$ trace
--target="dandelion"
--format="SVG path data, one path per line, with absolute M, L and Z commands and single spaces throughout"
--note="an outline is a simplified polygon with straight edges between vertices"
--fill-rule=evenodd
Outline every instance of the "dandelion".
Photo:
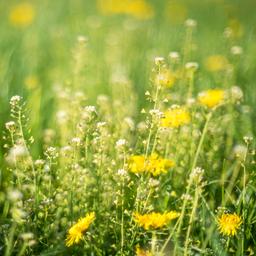
M 160 213 L 154 212 L 147 214 L 142 215 L 138 213 L 134 213 L 133 217 L 135 222 L 140 226 L 144 228 L 145 230 L 162 228 L 167 225 L 172 220 L 178 218 L 180 214 L 178 212 L 174 211 L 170 211 L 162 214 Z
M 213 108 L 217 106 L 223 102 L 225 97 L 225 91 L 221 89 L 211 89 L 209 90 L 204 91 L 200 93 L 199 92 L 198 98 L 198 102 L 202 105 L 206 106 L 209 108 Z
M 156 85 L 169 88 L 173 86 L 176 80 L 176 74 L 171 71 L 166 69 L 166 70 L 161 71 L 160 73 L 156 75 L 155 81 Z
M 205 62 L 205 66 L 208 71 L 215 72 L 220 71 L 226 69 L 227 65 L 228 65 L 228 61 L 224 56 L 220 55 L 212 55 L 208 57 Z
M 150 173 L 154 176 L 158 176 L 162 173 L 166 173 L 168 169 L 174 166 L 174 162 L 172 160 L 166 159 L 160 157 L 155 153 L 148 157 L 146 157 L 139 155 L 135 155 L 130 158 L 129 165 L 130 171 L 134 173 L 142 173 L 146 172 Z
M 154 15 L 154 11 L 152 7 L 147 1 L 143 0 L 125 0 L 121 1 L 117 0 L 98 0 L 98 7 L 100 11 L 101 12 L 106 15 L 119 14 L 124 14 L 132 16 L 135 18 L 143 20 L 149 19 L 153 17 Z
M 146 250 L 142 249 L 138 244 L 136 247 L 136 256 L 153 256 L 153 254 L 148 250 Z
M 9 14 L 9 20 L 12 25 L 18 27 L 26 27 L 30 25 L 33 21 L 35 16 L 35 10 L 33 6 L 29 3 L 19 3 L 12 8 Z
M 223 213 L 218 219 L 218 228 L 221 234 L 222 233 L 223 235 L 232 236 L 233 236 L 237 234 L 237 231 L 242 223 L 241 217 L 239 216 L 235 213 L 231 214 L 227 213 Z
M 189 123 L 191 118 L 189 113 L 185 108 L 181 107 L 176 107 L 178 108 L 172 108 L 168 110 L 164 113 L 164 117 L 161 120 L 161 126 L 163 127 L 176 128 L 185 125 Z
M 76 224 L 75 224 L 69 229 L 68 234 L 66 240 L 66 246 L 69 247 L 75 244 L 79 243 L 79 242 L 83 237 L 84 232 L 86 232 L 91 224 L 95 219 L 95 213 L 93 212 L 90 213 L 85 216 L 87 217 L 81 218 L 80 218 Z

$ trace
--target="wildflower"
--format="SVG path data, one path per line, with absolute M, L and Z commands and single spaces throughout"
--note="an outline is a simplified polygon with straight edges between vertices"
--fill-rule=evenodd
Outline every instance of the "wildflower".
M 156 154 L 152 154 L 151 156 L 147 157 L 146 157 L 139 155 L 135 155 L 131 157 L 129 163 L 130 161 L 129 167 L 131 172 L 136 173 L 142 173 L 146 172 L 150 173 L 154 176 L 158 176 L 162 173 L 166 173 L 168 169 L 174 166 L 174 162 L 172 160 L 161 158 Z
M 180 54 L 177 52 L 170 52 L 169 55 L 170 60 L 174 62 L 174 63 L 178 62 L 180 58 Z
M 218 105 L 222 103 L 225 97 L 225 91 L 221 89 L 212 89 L 201 92 L 198 96 L 198 102 L 202 105 L 206 106 L 210 108 L 216 107 Z
M 34 75 L 30 75 L 26 77 L 24 81 L 25 84 L 28 89 L 34 89 L 38 86 L 39 82 L 37 77 Z
M 243 92 L 240 87 L 236 86 L 232 86 L 230 90 L 231 97 L 235 102 L 239 101 L 238 102 L 243 98 Z
M 176 78 L 175 73 L 174 73 L 171 71 L 166 69 L 166 70 L 161 71 L 160 73 L 156 75 L 155 81 L 156 85 L 160 86 L 167 87 L 167 88 L 172 87 L 176 80 Z
M 133 217 L 135 222 L 140 226 L 147 230 L 151 229 L 155 229 L 162 228 L 167 225 L 172 220 L 178 218 L 180 214 L 178 212 L 174 211 L 168 211 L 170 212 L 163 213 L 163 214 L 155 212 L 154 212 L 147 214 L 142 215 L 138 213 L 134 213 Z
M 187 19 L 185 22 L 185 26 L 191 28 L 195 28 L 197 25 L 197 21 L 192 19 Z
M 6 123 L 5 124 L 6 129 L 10 131 L 10 132 L 14 132 L 15 130 L 16 125 L 14 121 L 10 121 Z
M 26 27 L 30 25 L 33 21 L 35 16 L 35 10 L 33 6 L 29 3 L 19 3 L 12 8 L 9 14 L 9 20 L 12 25 L 18 27 Z
M 18 95 L 14 95 L 16 96 L 12 96 L 10 100 L 10 103 L 11 107 L 14 107 L 19 104 L 22 99 L 22 97 Z
M 224 56 L 220 55 L 212 55 L 208 57 L 205 62 L 205 66 L 208 71 L 215 72 L 223 70 L 228 66 L 228 61 Z
M 69 247 L 76 243 L 77 244 L 82 239 L 83 235 L 84 232 L 87 231 L 90 225 L 95 219 L 95 213 L 93 212 L 90 213 L 85 216 L 87 217 L 81 218 L 80 218 L 76 224 L 75 224 L 69 229 L 68 234 L 66 240 L 66 246 Z
M 242 223 L 241 217 L 239 216 L 235 213 L 231 214 L 227 213 L 223 213 L 218 219 L 218 228 L 223 235 L 232 236 L 236 235 L 237 231 Z
M 117 172 L 118 175 L 122 177 L 126 176 L 127 175 L 127 171 L 124 169 L 118 169 Z
M 123 148 L 126 144 L 127 146 L 127 141 L 124 139 L 120 139 L 116 141 L 116 148 Z
M 236 55 L 240 55 L 244 52 L 243 51 L 242 47 L 238 46 L 234 46 L 232 47 L 231 48 L 231 54 Z
M 142 249 L 138 244 L 136 247 L 136 256 L 153 256 L 151 252 L 148 250 L 146 250 Z
M 155 60 L 155 65 L 159 66 L 159 65 L 163 64 L 165 60 L 164 57 L 158 56 L 159 57 L 155 57 L 154 62 Z
M 164 117 L 161 120 L 161 126 L 164 127 L 176 128 L 189 123 L 190 121 L 190 115 L 188 111 L 185 108 L 179 107 L 175 108 L 172 108 L 168 110 L 164 113 Z
M 144 0 L 125 0 L 121 1 L 117 0 L 98 0 L 98 7 L 101 12 L 106 15 L 117 14 L 124 14 L 132 16 L 138 19 L 147 20 L 145 19 L 149 19 L 154 16 L 154 11 L 152 7 L 149 3 Z
M 199 64 L 196 62 L 189 62 L 185 64 L 185 66 L 186 70 L 194 72 L 195 71 L 199 68 Z
M 187 11 L 188 13 L 187 7 L 178 0 L 170 1 L 169 0 L 168 4 L 165 9 L 165 14 L 168 18 L 172 24 L 182 24 L 186 18 L 187 16 Z

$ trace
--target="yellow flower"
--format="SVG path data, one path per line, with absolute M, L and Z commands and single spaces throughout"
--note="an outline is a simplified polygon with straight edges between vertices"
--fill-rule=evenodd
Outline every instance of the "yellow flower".
M 25 84 L 28 89 L 34 89 L 38 86 L 39 82 L 37 77 L 33 75 L 29 75 L 31 76 L 26 77 L 24 81 Z
M 241 217 L 236 214 L 237 213 L 232 214 L 228 214 L 222 214 L 218 219 L 218 228 L 223 235 L 232 236 L 236 235 L 237 231 L 242 223 Z
M 220 55 L 211 55 L 206 59 L 205 64 L 207 70 L 213 72 L 215 72 L 223 70 L 227 67 L 228 63 L 228 61 L 224 56 Z
M 136 256 L 153 256 L 151 252 L 147 250 L 141 249 L 139 245 L 137 245 L 136 248 Z
M 156 75 L 155 81 L 156 85 L 160 86 L 167 87 L 167 88 L 172 87 L 176 80 L 176 75 L 172 72 L 171 71 L 166 69 L 166 70 L 161 71 L 160 73 Z
M 200 93 L 199 92 L 198 98 L 198 102 L 202 105 L 206 106 L 210 108 L 212 108 L 220 104 L 224 101 L 225 97 L 225 91 L 221 89 L 211 89 L 209 90 L 204 91 Z
M 154 14 L 154 11 L 151 5 L 144 0 L 121 0 L 123 1 L 117 0 L 98 0 L 98 7 L 101 13 L 106 14 L 104 15 L 119 14 L 123 14 L 130 15 L 136 18 L 141 19 L 147 19 L 151 18 Z
M 134 173 L 142 173 L 146 172 L 150 173 L 154 176 L 158 176 L 162 173 L 166 173 L 168 169 L 174 166 L 174 162 L 172 160 L 161 158 L 156 154 L 155 153 L 150 156 L 146 158 L 146 157 L 139 155 L 135 155 L 130 158 L 129 165 L 130 171 Z
M 172 108 L 168 110 L 164 113 L 164 116 L 161 121 L 161 126 L 163 127 L 167 127 L 176 128 L 189 123 L 190 121 L 190 115 L 188 111 L 184 108 L 180 107 L 176 108 Z
M 88 229 L 90 225 L 95 219 L 95 213 L 93 212 L 90 213 L 85 216 L 87 217 L 81 218 L 78 221 L 78 222 L 71 227 L 68 232 L 66 240 L 66 246 L 69 247 L 76 243 L 79 243 L 83 236 L 83 233 Z
M 18 27 L 26 27 L 30 25 L 33 21 L 35 16 L 35 10 L 33 5 L 29 3 L 27 3 L 23 2 L 25 3 L 20 3 L 14 6 L 11 10 L 9 14 L 9 20 L 12 25 Z
M 176 24 L 182 24 L 186 18 L 187 16 L 188 11 L 186 6 L 178 0 L 170 0 L 165 9 L 165 13 L 168 18 L 169 19 L 171 23 Z
M 169 211 L 171 212 L 162 213 L 164 214 L 154 212 L 147 214 L 142 215 L 138 213 L 134 213 L 133 217 L 135 222 L 140 226 L 144 228 L 145 230 L 162 228 L 163 227 L 167 225 L 172 220 L 178 218 L 180 214 L 178 212 L 174 211 Z

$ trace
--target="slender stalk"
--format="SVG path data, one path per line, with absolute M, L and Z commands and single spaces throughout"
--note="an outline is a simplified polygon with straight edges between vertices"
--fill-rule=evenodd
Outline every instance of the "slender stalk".
M 188 248 L 190 235 L 192 227 L 192 224 L 194 220 L 196 211 L 198 204 L 199 196 L 201 188 L 199 187 L 197 187 L 195 193 L 195 195 L 194 199 L 191 213 L 189 221 L 189 225 L 187 230 L 185 243 L 184 256 L 187 256 L 188 254 Z
M 198 160 L 199 155 L 201 151 L 202 146 L 205 138 L 206 133 L 208 128 L 209 122 L 212 116 L 212 112 L 209 112 L 207 115 L 206 120 L 201 137 L 199 142 L 195 156 L 193 162 L 190 172 L 195 168 Z M 185 197 L 183 203 L 182 207 L 181 214 L 178 220 L 177 235 L 177 239 L 179 239 L 180 234 L 183 223 L 186 208 L 188 201 L 187 197 Z M 191 178 L 190 177 L 186 190 L 186 194 L 189 194 L 193 179 Z M 175 254 L 176 252 L 177 247 L 175 244 Z

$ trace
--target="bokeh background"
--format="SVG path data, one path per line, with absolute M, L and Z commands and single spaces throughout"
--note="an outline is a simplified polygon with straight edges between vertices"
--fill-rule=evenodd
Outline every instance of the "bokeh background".
M 14 95 L 22 95 L 27 102 L 27 107 L 33 134 L 36 140 L 40 140 L 44 129 L 55 125 L 55 104 L 58 86 L 71 88 L 71 93 L 79 90 L 85 92 L 88 98 L 88 103 L 93 105 L 98 94 L 112 95 L 111 83 L 116 79 L 128 79 L 138 96 L 137 104 L 138 112 L 145 102 L 144 92 L 150 85 L 150 74 L 155 56 L 168 56 L 169 52 L 174 51 L 182 52 L 185 33 L 184 23 L 186 19 L 191 18 L 197 20 L 197 25 L 192 52 L 187 61 L 198 61 L 200 72 L 196 84 L 196 90 L 212 87 L 222 87 L 223 77 L 212 70 L 207 70 L 207 57 L 211 55 L 230 55 L 230 50 L 229 46 L 238 45 L 242 47 L 244 53 L 239 58 L 237 66 L 239 71 L 235 82 L 244 90 L 244 104 L 248 107 L 247 124 L 246 131 L 256 132 L 254 124 L 255 116 L 254 112 L 256 97 L 255 89 L 256 47 L 255 39 L 256 31 L 255 0 L 133 0 L 62 0 L 8 1 L 0 0 L 0 7 L 0 114 L 0 127 L 3 128 L 5 122 L 9 120 L 9 98 Z M 79 41 L 87 41 L 86 46 L 81 48 Z M 228 44 L 224 33 L 231 33 Z M 35 153 L 40 149 L 35 148 Z

